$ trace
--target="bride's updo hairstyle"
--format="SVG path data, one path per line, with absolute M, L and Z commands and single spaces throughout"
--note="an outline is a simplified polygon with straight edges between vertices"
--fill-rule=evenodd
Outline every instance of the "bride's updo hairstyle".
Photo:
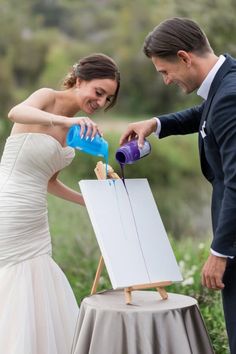
M 67 89 L 74 87 L 76 83 L 77 78 L 79 78 L 86 81 L 90 81 L 96 79 L 111 79 L 117 81 L 117 87 L 116 91 L 109 104 L 106 108 L 105 111 L 111 108 L 115 105 L 117 98 L 120 86 L 120 73 L 116 64 L 113 59 L 106 55 L 100 53 L 96 54 L 92 54 L 88 56 L 81 59 L 78 63 L 74 64 L 71 70 L 64 79 L 63 86 L 66 90 Z

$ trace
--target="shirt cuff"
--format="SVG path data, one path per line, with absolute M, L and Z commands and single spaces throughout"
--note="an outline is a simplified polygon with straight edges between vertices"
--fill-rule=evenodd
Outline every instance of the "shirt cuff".
M 228 258 L 232 259 L 235 257 L 233 256 L 224 255 L 222 254 L 217 252 L 212 249 L 210 249 L 211 253 L 216 256 L 224 258 Z
M 159 118 L 155 117 L 152 118 L 156 119 L 157 124 L 157 128 L 155 132 L 153 133 L 155 134 L 158 139 L 159 137 L 159 135 L 161 131 L 161 120 L 160 122 Z

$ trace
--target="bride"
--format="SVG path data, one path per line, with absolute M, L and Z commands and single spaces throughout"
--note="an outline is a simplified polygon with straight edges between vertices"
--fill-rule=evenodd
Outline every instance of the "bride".
M 71 347 L 78 311 L 78 307 L 71 288 L 64 274 L 51 257 L 51 240 L 48 223 L 46 198 L 48 192 L 66 200 L 83 205 L 84 201 L 82 195 L 64 185 L 58 178 L 59 171 L 70 164 L 74 156 L 74 149 L 65 145 L 66 135 L 69 127 L 75 124 L 79 124 L 85 139 L 92 139 L 96 133 L 102 134 L 94 121 L 87 117 L 74 117 L 77 112 L 81 110 L 87 115 L 91 115 L 100 108 L 110 109 L 116 102 L 120 84 L 120 75 L 115 62 L 108 56 L 101 54 L 93 54 L 80 60 L 66 77 L 64 81 L 64 90 L 58 91 L 47 88 L 39 89 L 23 102 L 12 108 L 8 116 L 14 124 L 11 133 L 6 142 L 0 165 L 0 353 L 9 354 L 70 354 Z

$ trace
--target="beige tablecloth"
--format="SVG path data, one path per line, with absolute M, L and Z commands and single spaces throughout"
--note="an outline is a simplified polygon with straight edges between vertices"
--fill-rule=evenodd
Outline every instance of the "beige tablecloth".
M 72 354 L 214 354 L 213 350 L 204 324 L 195 299 L 191 297 L 169 293 L 167 300 L 162 300 L 157 292 L 153 291 L 136 291 L 132 292 L 132 305 L 125 305 L 124 291 L 108 291 L 85 298 L 82 302 L 74 339 Z

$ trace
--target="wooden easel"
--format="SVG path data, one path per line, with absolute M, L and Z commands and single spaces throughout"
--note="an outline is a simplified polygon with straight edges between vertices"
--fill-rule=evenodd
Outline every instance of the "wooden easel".
M 166 282 L 161 282 L 145 284 L 136 285 L 124 288 L 125 298 L 126 304 L 131 304 L 132 298 L 132 291 L 137 290 L 145 289 L 154 288 L 158 291 L 162 299 L 165 300 L 169 297 L 165 289 L 165 287 L 172 284 L 172 282 L 170 281 L 164 281 Z M 97 292 L 97 288 L 98 284 L 104 265 L 104 260 L 102 256 L 100 256 L 100 257 L 96 273 L 91 291 L 91 295 L 95 294 Z M 99 161 L 96 166 L 95 170 L 94 170 L 96 175 L 98 179 L 106 179 L 106 168 L 102 161 Z M 118 179 L 120 178 L 114 171 L 111 166 L 108 166 L 108 170 L 107 172 L 108 178 L 113 179 Z

